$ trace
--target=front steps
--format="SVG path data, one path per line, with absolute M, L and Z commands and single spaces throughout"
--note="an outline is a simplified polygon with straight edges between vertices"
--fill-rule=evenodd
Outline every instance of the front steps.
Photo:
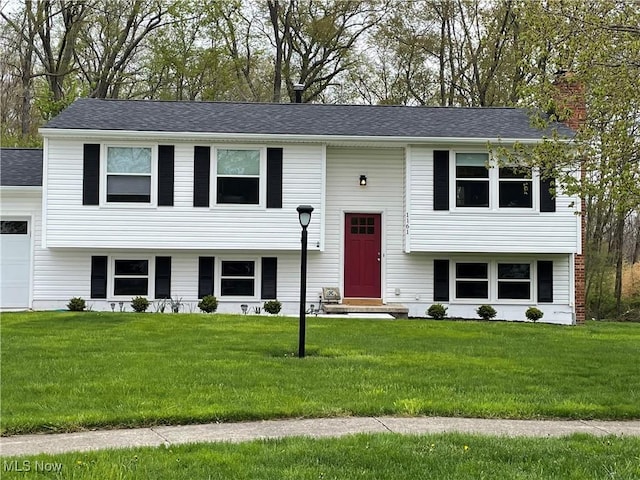
M 397 304 L 370 304 L 374 302 L 365 302 L 368 304 L 357 303 L 353 300 L 348 300 L 347 303 L 337 304 L 322 304 L 322 310 L 327 314 L 356 314 L 360 313 L 365 314 L 389 314 L 396 318 L 408 318 L 409 309 L 403 305 Z

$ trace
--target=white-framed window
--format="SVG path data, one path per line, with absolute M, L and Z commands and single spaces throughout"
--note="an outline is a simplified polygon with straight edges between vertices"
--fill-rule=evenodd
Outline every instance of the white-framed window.
M 499 208 L 533 208 L 533 191 L 532 172 L 531 168 L 526 169 L 522 168 L 506 167 L 500 167 L 498 170 L 498 194 L 499 198 L 498 203 Z
M 233 204 L 248 205 L 258 205 L 262 203 L 263 181 L 265 174 L 265 156 L 264 149 L 259 147 L 220 147 L 215 149 L 215 197 L 217 205 Z
M 455 262 L 455 297 L 461 299 L 489 299 L 489 264 L 481 262 Z
M 254 297 L 256 294 L 256 262 L 253 260 L 222 260 L 220 263 L 220 291 L 222 297 Z
M 113 283 L 113 296 L 120 297 L 124 296 L 128 297 L 139 296 L 150 296 L 150 263 L 148 259 L 137 259 L 115 258 L 113 261 Z
M 455 183 L 456 207 L 490 207 L 490 177 L 488 165 L 489 157 L 487 153 L 475 153 L 457 152 L 455 155 Z
M 511 166 L 497 166 L 487 152 L 459 151 L 454 154 L 455 160 L 452 167 L 453 189 L 454 204 L 456 209 L 501 210 L 518 209 L 531 210 L 537 207 L 536 196 L 539 190 L 534 182 L 535 172 L 530 168 Z
M 532 298 L 531 277 L 531 263 L 505 263 L 499 262 L 497 265 L 497 295 L 498 299 L 509 299 L 528 300 Z
M 453 276 L 455 299 L 460 300 L 474 300 L 499 301 L 503 300 L 526 301 L 531 301 L 534 295 L 533 278 L 533 261 L 499 260 L 481 261 L 465 260 L 453 261 L 454 276 Z
M 151 204 L 153 199 L 154 155 L 153 148 L 148 146 L 106 146 L 106 166 L 104 174 L 106 189 L 106 203 L 140 203 Z

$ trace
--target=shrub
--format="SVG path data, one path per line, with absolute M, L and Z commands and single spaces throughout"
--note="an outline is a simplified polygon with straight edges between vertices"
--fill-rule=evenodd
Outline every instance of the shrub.
M 273 300 L 265 302 L 263 307 L 265 311 L 271 314 L 277 314 L 281 311 L 282 305 L 278 300 Z
M 478 307 L 476 311 L 479 317 L 485 320 L 489 320 L 495 317 L 497 314 L 496 310 L 493 307 L 489 305 L 480 305 L 482 306 Z
M 150 304 L 148 300 L 144 297 L 138 296 L 139 297 L 134 297 L 131 302 L 131 305 L 135 312 L 145 312 L 149 306 Z
M 543 312 L 539 309 L 535 307 L 531 307 L 526 310 L 525 314 L 526 318 L 534 322 L 535 322 L 543 317 Z
M 86 306 L 86 303 L 84 299 L 79 297 L 72 297 L 67 305 L 67 308 L 71 311 L 84 311 Z
M 441 320 L 447 317 L 447 307 L 442 306 L 444 305 L 437 303 L 439 304 L 434 304 L 429 307 L 427 311 L 427 315 L 434 319 Z
M 216 297 L 212 295 L 205 295 L 202 299 L 198 304 L 198 308 L 202 311 L 206 313 L 212 313 L 216 311 L 218 306 L 218 302 Z

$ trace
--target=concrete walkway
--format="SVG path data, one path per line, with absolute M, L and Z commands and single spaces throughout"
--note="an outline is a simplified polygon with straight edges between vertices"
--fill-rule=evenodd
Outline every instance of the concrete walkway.
M 556 437 L 577 433 L 596 435 L 640 436 L 640 420 L 619 422 L 613 421 L 514 420 L 430 417 L 404 418 L 400 417 L 347 417 L 343 418 L 302 419 L 176 426 L 161 426 L 149 428 L 91 431 L 63 434 L 41 434 L 0 437 L 0 456 L 32 455 L 42 453 L 57 453 L 133 447 L 171 445 L 200 442 L 241 442 L 259 439 L 268 439 L 292 436 L 325 437 L 335 437 L 360 433 L 384 433 L 419 434 L 453 432 L 506 436 Z

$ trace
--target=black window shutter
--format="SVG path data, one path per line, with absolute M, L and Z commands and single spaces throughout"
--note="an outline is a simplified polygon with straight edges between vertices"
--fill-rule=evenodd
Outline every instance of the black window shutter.
M 199 257 L 198 290 L 198 299 L 208 295 L 214 295 L 214 269 L 215 257 Z
M 171 298 L 171 257 L 155 257 L 155 299 L 164 299 Z
M 267 208 L 282 208 L 282 181 L 283 159 L 283 148 L 267 148 Z
M 267 300 L 273 300 L 277 299 L 277 257 L 262 257 L 262 283 L 261 298 Z
M 173 145 L 160 145 L 158 148 L 158 206 L 174 206 L 174 150 L 175 150 Z
M 193 207 L 209 207 L 210 185 L 210 147 L 194 146 L 194 184 Z
M 449 151 L 436 150 L 433 152 L 434 162 L 433 189 L 434 210 L 449 210 Z
M 553 261 L 537 261 L 537 276 L 538 302 L 543 302 L 548 303 L 553 302 Z
M 100 166 L 100 144 L 84 144 L 83 153 L 83 205 L 98 205 L 99 203 Z
M 556 212 L 556 200 L 555 195 L 552 194 L 551 189 L 553 189 L 555 184 L 555 180 L 551 178 L 552 179 L 544 179 L 540 178 L 540 212 Z
M 107 298 L 107 268 L 108 256 L 91 256 L 91 271 L 90 294 L 90 298 Z
M 434 301 L 442 301 L 449 302 L 449 260 L 434 260 Z

